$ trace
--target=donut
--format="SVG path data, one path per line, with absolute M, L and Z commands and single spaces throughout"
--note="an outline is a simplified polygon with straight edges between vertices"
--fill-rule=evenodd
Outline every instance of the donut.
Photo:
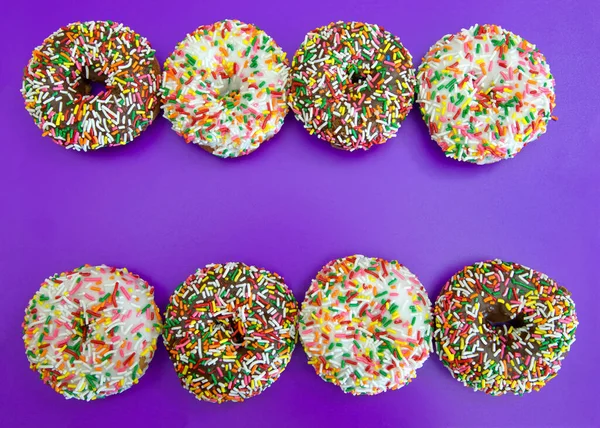
M 61 28 L 46 39 L 41 46 L 36 48 L 25 70 L 21 92 L 25 100 L 25 106 L 44 136 L 49 136 L 58 144 L 69 149 L 84 151 L 128 144 L 150 125 L 160 110 L 159 92 L 160 88 L 160 66 L 148 41 L 124 25 L 109 21 L 75 22 Z M 92 94 L 92 82 L 105 85 L 105 89 L 96 94 Z
M 299 335 L 310 363 L 321 378 L 340 387 L 344 392 L 356 395 L 373 395 L 402 387 L 416 377 L 416 370 L 422 366 L 427 359 L 431 350 L 431 337 L 432 329 L 430 311 L 431 304 L 424 288 L 415 275 L 396 261 L 355 255 L 334 260 L 325 265 L 312 282 L 302 305 L 299 323 Z
M 286 55 L 271 37 L 255 26 L 235 20 L 224 20 L 211 25 L 202 25 L 180 42 L 165 63 L 162 89 L 164 98 L 164 116 L 171 121 L 173 130 L 188 143 L 193 142 L 218 157 L 236 157 L 251 153 L 280 130 L 288 110 L 285 95 L 289 69 Z
M 425 56 L 417 73 L 417 101 L 432 138 L 449 158 L 480 164 L 487 164 L 514 157 L 527 144 L 535 140 L 545 132 L 555 106 L 554 79 L 544 56 L 536 47 L 520 37 L 495 25 L 477 25 L 456 34 L 445 36 L 434 45 Z
M 222 403 L 227 401 L 240 402 L 259 394 L 277 380 L 290 360 L 295 346 L 298 311 L 296 300 L 280 276 L 263 269 L 241 263 L 230 262 L 225 264 L 211 264 L 191 275 L 175 291 L 170 298 L 165 314 L 164 342 L 182 386 L 200 400 L 216 403 Z
M 343 22 L 339 21 L 309 32 L 292 60 L 288 103 L 297 118 L 310 133 L 329 143 L 335 148 L 350 151 L 361 149 L 366 150 L 395 136 L 402 122 L 412 108 L 415 79 L 411 56 L 397 37 L 376 25 L 357 22 Z
M 119 393 L 136 384 L 146 371 L 153 357 L 162 326 L 160 314 L 154 301 L 153 288 L 146 281 L 125 269 L 104 266 L 84 266 L 70 271 L 55 275 L 45 280 L 28 305 L 23 324 L 24 342 L 31 369 L 38 372 L 42 380 L 67 399 L 73 398 L 89 401 Z
M 436 350 L 442 362 L 450 371 L 453 377 L 467 386 L 494 396 L 510 393 L 521 395 L 528 392 L 540 390 L 549 380 L 555 377 L 575 338 L 578 322 L 574 303 L 568 291 L 544 274 L 522 265 L 494 260 L 469 265 L 453 276 L 443 287 L 434 307 L 434 339 Z

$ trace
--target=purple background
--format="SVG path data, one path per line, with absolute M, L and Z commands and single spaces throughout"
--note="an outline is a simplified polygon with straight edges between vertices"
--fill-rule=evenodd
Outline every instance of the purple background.
M 447 1 L 345 0 L 189 2 L 149 2 L 101 1 L 88 8 L 80 1 L 32 0 L 6 3 L 0 62 L 0 268 L 2 283 L 0 338 L 0 426 L 141 426 L 206 427 L 408 426 L 433 427 L 522 426 L 600 427 L 597 405 L 598 278 L 596 270 L 600 252 L 600 160 L 597 65 L 600 9 L 597 1 Z M 211 262 L 244 261 L 281 273 L 300 301 L 312 278 L 323 264 L 334 258 L 357 253 L 399 260 L 420 277 L 433 301 L 446 280 L 466 264 L 493 257 L 516 261 L 547 273 L 572 291 L 580 318 L 577 340 L 558 377 L 537 393 L 496 398 L 473 392 L 454 380 L 434 355 L 404 389 L 372 397 L 354 397 L 321 380 L 307 363 L 300 345 L 279 381 L 261 395 L 246 402 L 220 405 L 200 402 L 181 387 L 162 345 L 142 382 L 119 396 L 91 403 L 67 401 L 47 387 L 29 370 L 19 329 L 26 304 L 45 277 L 87 263 L 126 266 L 155 286 L 159 307 L 164 308 L 171 291 L 195 269 Z M 280 133 L 251 156 L 222 161 L 178 137 L 162 117 L 130 146 L 85 154 L 65 150 L 43 137 L 24 108 L 19 91 L 22 71 L 34 47 L 60 26 L 76 20 L 110 19 L 122 22 L 151 40 L 161 63 L 185 34 L 200 25 L 231 17 L 261 26 L 292 56 L 308 31 L 333 20 L 356 20 L 379 24 L 398 35 L 418 63 L 429 47 L 443 35 L 477 23 L 497 23 L 537 44 L 546 56 L 557 81 L 557 122 L 549 124 L 549 132 L 512 160 L 484 167 L 447 160 L 430 138 L 417 109 L 410 114 L 396 138 L 365 153 L 342 153 L 309 136 L 291 114 Z

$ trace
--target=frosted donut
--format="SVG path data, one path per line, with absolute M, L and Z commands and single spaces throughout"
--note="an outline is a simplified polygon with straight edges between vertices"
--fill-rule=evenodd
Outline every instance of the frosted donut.
M 119 393 L 133 386 L 145 372 L 154 354 L 162 325 L 160 314 L 154 302 L 153 288 L 138 276 L 127 271 L 110 267 L 86 265 L 72 271 L 55 275 L 46 279 L 27 307 L 23 325 L 26 354 L 32 370 L 38 371 L 42 380 L 66 398 L 74 398 L 88 401 Z
M 194 142 L 218 157 L 235 157 L 251 153 L 280 130 L 288 109 L 285 96 L 288 73 L 288 63 L 285 54 L 272 38 L 255 26 L 234 20 L 226 20 L 210 25 L 201 26 L 179 43 L 164 65 L 163 90 L 164 98 L 163 113 L 172 123 L 172 127 L 187 143 Z
M 434 307 L 435 323 L 434 335 L 436 350 L 441 360 L 455 378 L 468 387 L 493 395 L 501 395 L 507 393 L 521 394 L 539 390 L 550 380 L 555 377 L 574 341 L 578 321 L 574 303 L 568 291 L 546 275 L 524 266 L 499 260 L 490 260 L 468 266 L 454 275 L 443 287 Z
M 356 395 L 372 395 L 402 387 L 416 377 L 416 370 L 424 364 L 431 352 L 431 330 L 430 301 L 421 283 L 408 269 L 397 262 L 357 255 L 330 261 L 312 282 L 302 305 L 299 326 L 299 334 L 310 363 L 324 380 L 338 385 L 344 392 Z
M 154 52 L 147 40 L 127 27 L 110 21 L 74 23 L 61 28 L 46 39 L 42 45 L 36 48 L 25 70 L 21 92 L 25 100 L 26 108 L 44 135 L 48 135 L 58 144 L 66 148 L 84 151 L 128 144 L 152 123 L 159 111 L 160 68 Z M 92 82 L 105 83 L 105 89 L 96 95 L 92 94 Z
M 280 276 L 263 269 L 241 263 L 230 262 L 226 264 L 212 264 L 200 269 L 177 288 L 170 298 L 165 314 L 164 342 L 182 386 L 200 400 L 217 403 L 229 401 L 240 402 L 260 394 L 280 377 L 291 358 L 296 341 L 298 309 L 296 300 Z
M 476 25 L 456 34 L 445 36 L 433 46 L 425 56 L 417 74 L 417 100 L 431 136 L 449 158 L 481 164 L 486 164 L 513 157 L 527 144 L 535 140 L 545 132 L 555 106 L 554 80 L 544 56 L 536 47 L 520 37 L 495 25 Z
M 414 97 L 415 74 L 410 53 L 404 48 L 399 38 L 377 25 L 358 22 L 343 22 L 339 21 L 314 30 L 308 33 L 292 61 L 288 102 L 297 119 L 302 122 L 310 134 L 315 134 L 336 148 L 351 151 L 358 149 L 366 150 L 395 136 L 402 122 L 412 108 Z

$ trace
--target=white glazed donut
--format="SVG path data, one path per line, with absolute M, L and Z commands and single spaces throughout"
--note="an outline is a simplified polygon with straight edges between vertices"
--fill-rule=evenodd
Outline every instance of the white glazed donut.
M 38 371 L 42 380 L 67 398 L 75 398 L 89 401 L 119 393 L 137 383 L 146 370 L 154 354 L 162 325 L 159 312 L 154 302 L 153 289 L 148 283 L 125 269 L 86 265 L 80 268 L 48 278 L 29 303 L 23 324 L 26 353 L 32 369 Z
M 172 128 L 188 142 L 194 142 L 219 157 L 236 157 L 253 152 L 264 142 L 276 134 L 281 127 L 288 109 L 286 102 L 286 88 L 289 68 L 285 53 L 266 33 L 252 25 L 233 20 L 225 20 L 211 25 L 201 26 L 183 40 L 165 62 L 163 87 L 164 103 L 163 107 L 165 116 L 172 122 Z
M 431 353 L 431 304 L 424 288 L 414 274 L 397 262 L 356 255 L 332 261 L 322 268 L 308 290 L 301 309 L 299 325 L 299 333 L 310 363 L 324 380 L 338 385 L 344 392 L 356 395 L 372 395 L 402 387 L 416 377 L 416 370 L 422 366 Z
M 520 37 L 495 25 L 476 25 L 455 35 L 447 35 L 435 44 L 425 56 L 417 74 L 417 100 L 432 137 L 444 151 L 447 157 L 479 164 L 486 164 L 513 157 L 527 144 L 535 140 L 545 132 L 555 106 L 554 80 L 544 56 L 536 47 Z

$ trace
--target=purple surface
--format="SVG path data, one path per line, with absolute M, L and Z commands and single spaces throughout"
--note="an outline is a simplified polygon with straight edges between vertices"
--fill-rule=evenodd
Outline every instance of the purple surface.
M 119 426 L 256 426 L 433 427 L 524 426 L 599 427 L 597 407 L 598 275 L 593 269 L 600 253 L 599 130 L 597 62 L 600 27 L 594 17 L 600 12 L 597 2 L 503 1 L 416 1 L 403 6 L 394 0 L 302 1 L 302 7 L 258 1 L 156 3 L 103 1 L 86 8 L 81 1 L 6 3 L 0 65 L 0 196 L 0 267 L 3 295 L 1 302 L 0 426 L 98 427 Z M 281 273 L 300 301 L 312 277 L 330 259 L 356 253 L 398 260 L 419 276 L 433 301 L 445 281 L 465 264 L 493 257 L 519 262 L 545 272 L 572 291 L 580 318 L 577 340 L 560 373 L 540 392 L 522 396 L 489 397 L 458 384 L 434 355 L 419 372 L 416 380 L 405 388 L 373 397 L 353 397 L 322 381 L 309 366 L 300 345 L 279 381 L 259 396 L 244 403 L 218 405 L 200 402 L 180 387 L 162 344 L 141 383 L 120 395 L 92 403 L 67 401 L 43 384 L 28 367 L 19 329 L 27 302 L 46 276 L 87 263 L 126 266 L 155 286 L 159 306 L 163 309 L 173 288 L 197 268 L 211 262 L 244 261 Z M 380 24 L 400 37 L 419 65 L 421 56 L 439 37 L 476 23 L 497 23 L 537 44 L 547 58 L 557 82 L 558 122 L 549 124 L 549 132 L 514 159 L 483 167 L 447 160 L 429 137 L 418 111 L 412 111 L 395 139 L 366 153 L 343 153 L 308 135 L 291 114 L 277 137 L 249 157 L 224 161 L 182 141 L 162 117 L 130 146 L 91 153 L 68 152 L 42 136 L 25 110 L 19 91 L 22 71 L 33 49 L 58 27 L 73 21 L 112 19 L 130 26 L 152 41 L 161 63 L 188 31 L 223 18 L 234 18 L 260 25 L 292 56 L 307 31 L 334 20 L 357 20 Z

